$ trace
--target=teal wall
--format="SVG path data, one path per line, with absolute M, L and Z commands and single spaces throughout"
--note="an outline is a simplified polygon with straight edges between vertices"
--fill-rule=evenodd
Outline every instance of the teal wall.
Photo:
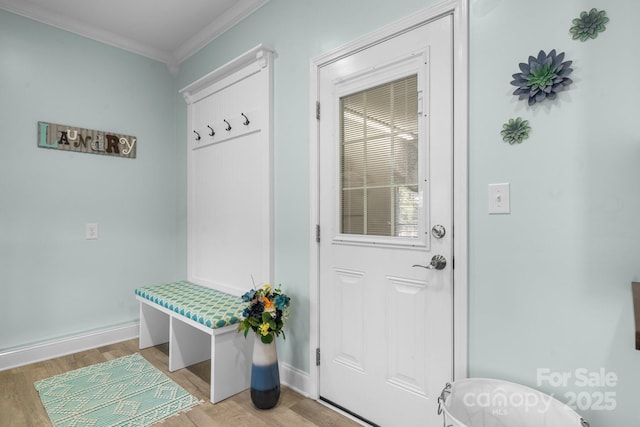
M 184 277 L 185 255 L 181 246 L 177 209 L 178 179 L 175 163 L 176 152 L 183 149 L 176 142 L 174 79 L 162 64 L 0 10 L 0 117 L 2 140 L 0 159 L 0 315 L 0 350 L 137 321 L 138 315 L 133 292 L 136 286 Z M 137 159 L 128 159 L 37 148 L 37 121 L 56 123 L 132 135 L 138 138 Z M 85 223 L 99 223 L 99 240 L 84 240 Z
M 640 11 L 640 3 L 631 0 L 581 1 L 472 0 L 470 19 L 470 315 L 470 373 L 475 376 L 499 377 L 534 386 L 566 400 L 575 394 L 590 411 L 582 411 L 595 426 L 640 425 L 638 398 L 640 391 L 640 352 L 634 349 L 634 325 L 630 281 L 640 281 L 640 134 L 634 125 L 640 115 L 639 90 L 630 80 L 640 66 L 639 29 L 634 19 Z M 573 60 L 573 84 L 553 102 L 546 101 L 532 109 L 512 95 L 511 74 L 519 72 L 518 64 L 541 50 L 554 49 L 566 52 L 566 59 Z M 569 31 L 572 19 L 593 7 L 606 10 L 610 20 L 605 31 L 592 41 L 572 41 Z M 511 216 L 496 216 L 487 214 L 487 183 L 511 182 Z M 530 121 L 531 137 L 517 147 L 502 142 L 498 132 L 509 118 L 520 116 Z M 619 377 L 614 387 L 594 387 L 580 385 L 580 368 L 592 373 L 602 369 Z M 543 380 L 539 387 L 537 369 L 570 374 L 565 384 L 554 386 Z M 587 399 L 598 400 L 605 392 L 615 393 L 616 410 L 597 409 Z
M 409 0 L 371 2 L 363 0 L 313 2 L 294 0 L 273 0 L 182 64 L 178 77 L 172 79 L 163 65 L 0 11 L 0 114 L 5 141 L 0 159 L 0 273 L 2 277 L 0 323 L 0 349 L 137 319 L 132 290 L 136 285 L 183 277 L 186 269 L 186 106 L 176 91 L 261 42 L 275 48 L 275 126 L 276 280 L 294 297 L 294 312 L 279 352 L 282 360 L 308 372 L 309 238 L 308 116 L 310 62 L 315 57 L 434 2 Z M 640 167 L 640 137 L 634 126 L 640 112 L 635 73 L 640 67 L 639 28 L 632 22 L 640 7 L 635 1 L 470 0 L 470 187 L 469 367 L 471 375 L 501 378 L 533 386 L 567 401 L 573 392 L 584 404 L 606 392 L 612 393 L 615 410 L 595 410 L 592 403 L 582 412 L 594 426 L 614 427 L 639 424 L 640 352 L 633 349 L 634 337 L 630 281 L 640 281 Z M 134 134 L 141 141 L 136 161 L 48 151 L 35 147 L 37 119 Z M 556 48 L 573 61 L 573 85 L 556 100 L 531 108 L 511 94 L 510 77 L 530 55 Z M 580 11 L 593 7 L 605 9 L 611 20 L 605 33 L 585 43 L 571 40 L 568 29 Z M 504 216 L 487 215 L 487 183 L 510 182 L 512 214 Z M 510 118 L 520 116 L 531 122 L 531 136 L 521 145 L 511 146 L 501 141 L 500 126 Z M 578 371 L 614 373 L 618 379 L 614 386 L 598 387 L 578 384 Z M 538 384 L 538 369 L 571 374 L 565 385 Z M 94 243 L 83 240 L 84 222 L 100 222 L 101 239 Z

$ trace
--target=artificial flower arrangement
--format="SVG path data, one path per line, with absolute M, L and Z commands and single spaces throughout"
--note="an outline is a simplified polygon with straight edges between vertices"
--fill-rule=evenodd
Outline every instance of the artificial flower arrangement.
M 286 338 L 283 330 L 284 322 L 288 317 L 290 302 L 290 298 L 280 290 L 280 285 L 276 288 L 271 287 L 270 284 L 266 284 L 257 289 L 252 289 L 242 295 L 242 299 L 246 306 L 242 314 L 243 318 L 240 322 L 238 327 L 238 331 L 244 331 L 245 339 L 250 328 L 260 337 L 263 343 L 268 344 L 272 342 L 274 338 L 274 333 L 278 337 L 282 332 L 283 338 Z

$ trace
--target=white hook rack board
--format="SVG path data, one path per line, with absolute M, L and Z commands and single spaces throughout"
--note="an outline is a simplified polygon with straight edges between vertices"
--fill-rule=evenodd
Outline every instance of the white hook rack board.
M 187 105 L 187 167 L 188 171 L 187 240 L 187 280 L 232 294 L 240 295 L 252 286 L 251 277 L 255 278 L 256 283 L 273 282 L 273 140 L 272 134 L 273 78 L 273 51 L 263 45 L 259 45 L 244 54 L 197 80 L 180 91 Z M 225 119 L 232 129 L 227 132 Z M 211 136 L 209 126 L 213 127 L 215 134 Z M 249 124 L 244 126 L 245 116 L 249 119 Z
M 198 128 L 194 129 L 201 137 L 198 141 L 195 133 L 191 132 L 190 141 L 190 145 L 191 149 L 199 149 L 214 144 L 220 143 L 262 131 L 264 117 L 260 111 L 255 109 L 248 111 L 242 111 L 247 117 L 249 121 L 248 125 L 244 124 L 245 118 L 241 116 L 240 112 L 234 115 L 229 114 L 225 116 L 221 116 L 210 121 L 210 123 L 200 124 Z M 225 129 L 227 125 L 224 121 L 226 119 L 231 127 L 230 132 Z M 215 133 L 212 137 L 211 132 L 207 125 L 211 126 Z

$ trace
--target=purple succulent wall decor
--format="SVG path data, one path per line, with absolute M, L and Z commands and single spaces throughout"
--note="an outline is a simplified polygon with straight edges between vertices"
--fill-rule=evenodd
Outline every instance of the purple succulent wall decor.
M 537 57 L 529 56 L 528 63 L 519 63 L 520 72 L 512 75 L 514 80 L 510 83 L 518 88 L 512 94 L 519 96 L 520 100 L 527 100 L 530 106 L 548 99 L 552 100 L 556 98 L 558 92 L 562 91 L 566 86 L 570 85 L 573 81 L 568 77 L 574 69 L 570 68 L 572 61 L 567 61 L 563 62 L 565 56 L 564 52 L 557 54 L 555 48 L 547 54 L 542 50 L 538 53 Z
M 575 18 L 572 22 L 573 26 L 570 28 L 570 32 L 574 40 L 578 39 L 583 42 L 589 39 L 589 38 L 594 39 L 597 37 L 599 32 L 605 31 L 605 24 L 609 22 L 609 18 L 606 16 L 606 12 L 603 10 L 599 11 L 593 7 L 589 12 L 585 11 L 581 12 L 579 18 Z

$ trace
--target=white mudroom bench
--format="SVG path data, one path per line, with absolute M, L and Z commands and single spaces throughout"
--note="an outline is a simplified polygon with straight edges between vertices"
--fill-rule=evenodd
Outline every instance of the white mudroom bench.
M 140 304 L 140 322 L 139 345 L 141 349 L 169 342 L 169 371 L 174 371 L 206 360 L 211 359 L 210 401 L 216 403 L 248 388 L 250 384 L 251 354 L 251 340 L 245 340 L 243 334 L 237 333 L 237 324 L 240 320 L 244 306 L 240 297 L 186 281 L 180 281 L 166 284 L 142 287 L 135 290 L 136 297 Z

